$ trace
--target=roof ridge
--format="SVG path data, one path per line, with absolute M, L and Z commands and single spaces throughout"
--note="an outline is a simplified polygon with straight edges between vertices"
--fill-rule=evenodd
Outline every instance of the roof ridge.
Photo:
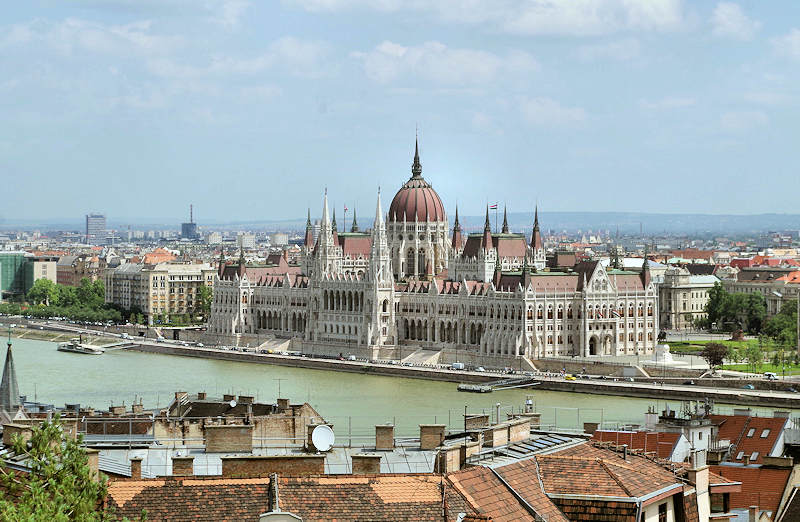
M 611 477 L 624 492 L 629 496 L 634 496 L 611 469 L 610 469 L 602 458 L 597 458 L 597 461 L 600 465 Z

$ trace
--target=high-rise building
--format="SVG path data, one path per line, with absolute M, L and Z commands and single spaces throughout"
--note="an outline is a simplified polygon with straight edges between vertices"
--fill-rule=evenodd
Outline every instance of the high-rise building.
M 197 230 L 197 224 L 193 220 L 193 205 L 190 205 L 190 217 L 189 222 L 185 222 L 181 224 L 181 239 L 187 239 L 194 240 L 200 237 Z
M 106 235 L 106 217 L 104 214 L 94 213 L 86 214 L 85 221 L 86 219 L 85 234 L 87 243 L 95 243 L 104 240 Z

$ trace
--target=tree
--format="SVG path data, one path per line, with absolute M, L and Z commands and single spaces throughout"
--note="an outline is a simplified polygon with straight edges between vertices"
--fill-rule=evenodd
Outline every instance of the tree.
M 783 303 L 780 311 L 765 322 L 763 330 L 766 335 L 770 337 L 781 346 L 795 347 L 797 343 L 797 333 L 796 329 L 797 323 L 797 300 L 792 300 Z
M 30 473 L 16 473 L 2 465 L 0 469 L 0 479 L 5 487 L 0 493 L 0 520 L 7 521 L 25 520 L 36 521 L 66 521 L 71 520 L 94 521 L 114 520 L 113 514 L 100 507 L 107 492 L 106 480 L 89 468 L 86 452 L 80 445 L 80 440 L 74 440 L 65 435 L 58 416 L 52 422 L 44 422 L 34 430 L 28 443 L 18 435 L 11 444 L 16 455 L 24 456 L 26 464 L 30 467 Z
M 705 312 L 707 316 L 707 322 L 709 326 L 715 323 L 719 329 L 730 331 L 740 328 L 751 333 L 759 333 L 761 329 L 766 316 L 766 303 L 764 298 L 761 294 L 729 293 L 724 289 L 720 283 L 716 283 L 709 292 L 709 300 L 706 305 Z
M 728 347 L 720 343 L 707 343 L 700 354 L 706 361 L 711 369 L 722 365 L 726 357 L 728 357 L 729 352 Z
M 212 297 L 212 292 L 211 288 L 205 285 L 201 285 L 197 290 L 195 298 L 196 299 L 198 312 L 202 315 L 204 319 L 208 319 L 210 313 Z
M 746 362 L 750 365 L 753 371 L 757 371 L 760 367 L 763 361 L 763 351 L 758 345 L 754 344 L 749 344 L 744 351 L 744 358 Z
M 41 304 L 48 305 L 52 303 L 54 304 L 57 302 L 59 293 L 57 285 L 49 279 L 42 278 L 35 281 L 27 295 L 27 300 L 33 304 Z

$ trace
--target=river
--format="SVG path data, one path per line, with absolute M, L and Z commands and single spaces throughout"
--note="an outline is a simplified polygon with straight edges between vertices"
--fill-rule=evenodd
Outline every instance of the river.
M 509 390 L 480 394 L 457 392 L 455 383 L 278 366 L 177 356 L 121 350 L 111 350 L 99 356 L 59 352 L 53 342 L 14 339 L 13 350 L 21 394 L 38 401 L 62 406 L 66 403 L 78 403 L 104 409 L 141 398 L 146 408 L 165 407 L 177 391 L 204 392 L 218 397 L 225 393 L 252 395 L 262 402 L 273 402 L 279 393 L 293 402 L 307 401 L 340 432 L 367 437 L 374 433 L 374 424 L 395 422 L 398 436 L 414 436 L 420 423 L 443 423 L 455 428 L 462 422 L 465 404 L 470 412 L 492 412 L 496 403 L 501 403 L 501 413 L 522 407 L 527 395 L 532 395 L 544 425 L 556 424 L 561 428 L 576 428 L 584 422 L 641 423 L 649 406 L 662 410 L 666 402 L 647 399 L 535 390 Z M 669 401 L 671 408 L 680 411 L 680 401 Z M 716 407 L 721 413 L 730 413 L 731 406 Z

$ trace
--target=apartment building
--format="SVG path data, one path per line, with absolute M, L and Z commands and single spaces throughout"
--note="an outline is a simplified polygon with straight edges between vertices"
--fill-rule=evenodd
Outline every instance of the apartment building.
M 212 286 L 216 270 L 206 263 L 165 263 L 156 264 L 128 263 L 105 271 L 106 302 L 117 305 L 128 310 L 135 310 L 145 315 L 149 325 L 153 323 L 155 317 L 162 315 L 166 317 L 172 314 L 191 314 L 196 312 L 199 306 L 197 298 L 198 289 L 203 286 Z

